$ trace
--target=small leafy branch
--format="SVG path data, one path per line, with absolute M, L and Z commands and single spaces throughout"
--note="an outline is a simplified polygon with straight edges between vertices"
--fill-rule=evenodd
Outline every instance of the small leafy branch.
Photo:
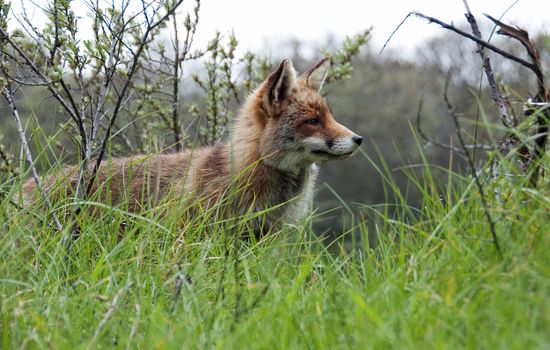
M 372 29 L 369 28 L 351 37 L 346 37 L 340 49 L 335 52 L 324 51 L 324 55 L 332 57 L 333 68 L 331 69 L 327 78 L 327 82 L 346 80 L 350 78 L 353 70 L 352 63 L 353 58 L 357 56 L 368 41 L 370 33 Z
M 132 83 L 134 94 L 132 99 L 133 103 L 125 109 L 126 122 L 131 125 L 134 132 L 134 140 L 129 142 L 127 132 L 120 132 L 120 137 L 124 139 L 125 143 L 132 151 L 151 152 L 149 141 L 157 135 L 164 136 L 166 132 L 171 132 L 172 138 L 171 145 L 179 152 L 183 147 L 183 141 L 186 136 L 184 127 L 182 123 L 180 109 L 182 92 L 181 91 L 184 67 L 185 62 L 196 60 L 204 56 L 211 48 L 199 50 L 194 49 L 195 34 L 199 23 L 200 0 L 196 0 L 192 12 L 186 14 L 183 23 L 183 36 L 179 25 L 182 15 L 174 10 L 169 17 L 169 22 L 164 29 L 163 35 L 169 34 L 169 41 L 157 34 L 151 39 L 151 43 L 145 47 L 141 63 L 136 74 L 137 78 Z
M 205 97 L 206 111 L 206 119 L 200 127 L 198 135 L 201 143 L 206 145 L 214 143 L 220 139 L 225 132 L 228 124 L 232 117 L 231 107 L 230 105 L 233 100 L 237 103 L 242 103 L 239 94 L 238 84 L 233 76 L 233 70 L 236 63 L 235 51 L 239 43 L 233 33 L 228 38 L 226 47 L 222 43 L 222 39 L 219 32 L 215 37 L 211 42 L 209 46 L 210 50 L 208 59 L 204 65 L 206 73 L 206 77 L 202 78 L 197 74 L 193 75 L 193 79 L 202 91 Z M 199 117 L 198 109 L 195 105 L 191 110 L 195 117 Z
M 59 0 L 48 3 L 44 9 L 49 21 L 43 30 L 34 27 L 24 11 L 20 24 L 29 35 L 21 35 L 19 31 L 8 32 L 9 5 L 1 2 L 0 44 L 2 48 L 0 59 L 2 93 L 10 107 L 18 128 L 21 143 L 33 177 L 48 206 L 47 187 L 42 184 L 31 155 L 16 105 L 15 94 L 20 88 L 30 86 L 43 88 L 57 101 L 69 123 L 69 132 L 73 135 L 77 145 L 80 163 L 74 196 L 77 201 L 90 193 L 99 167 L 105 156 L 114 127 L 121 111 L 128 101 L 133 80 L 140 64 L 142 55 L 154 36 L 181 4 L 182 0 L 176 1 L 142 2 L 139 10 L 131 12 L 129 0 L 118 3 L 114 1 L 106 8 L 101 8 L 98 2 L 86 2 L 93 15 L 93 40 L 83 40 L 78 36 L 80 22 L 71 7 L 72 2 Z M 63 230 L 60 221 L 53 215 L 58 230 Z M 75 216 L 81 211 L 81 207 L 74 207 Z M 71 236 L 78 230 L 73 226 Z

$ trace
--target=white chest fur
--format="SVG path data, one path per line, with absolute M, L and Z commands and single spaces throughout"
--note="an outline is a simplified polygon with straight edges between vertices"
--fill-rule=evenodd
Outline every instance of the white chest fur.
M 284 217 L 285 218 L 284 222 L 290 224 L 295 224 L 302 220 L 307 216 L 312 204 L 314 188 L 317 179 L 319 168 L 316 164 L 312 164 L 307 170 L 305 176 L 303 189 L 301 193 L 290 201 L 290 202 L 286 207 Z

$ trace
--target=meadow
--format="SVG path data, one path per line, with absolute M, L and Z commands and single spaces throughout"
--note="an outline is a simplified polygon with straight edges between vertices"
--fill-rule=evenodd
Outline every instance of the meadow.
M 539 33 L 530 40 L 527 33 L 489 18 L 494 25 L 482 38 L 504 33 L 519 42 L 495 43 L 505 55 L 492 57 L 496 78 L 486 84 L 483 76 L 492 77 L 485 50 L 458 36 L 441 36 L 428 41 L 409 59 L 369 47 L 370 28 L 341 41 L 328 38 L 326 45 L 288 41 L 285 50 L 273 43 L 274 56 L 241 51 L 234 33 L 216 33 L 208 43 L 195 43 L 201 0 L 183 9 L 181 1 L 50 1 L 40 10 L 43 25 L 11 10 L 9 2 L 0 0 L 0 112 L 0 341 L 2 349 L 514 349 L 550 349 L 550 161 L 547 143 L 550 93 L 543 74 L 549 60 L 548 38 Z M 308 219 L 257 238 L 250 235 L 248 223 L 266 213 L 252 212 L 242 216 L 219 216 L 222 204 L 206 209 L 200 198 L 190 201 L 173 192 L 160 204 L 149 203 L 138 212 L 130 211 L 125 201 L 113 205 L 87 190 L 95 179 L 87 170 L 121 155 L 180 151 L 225 140 L 240 104 L 267 77 L 282 54 L 290 56 L 301 72 L 321 55 L 333 57 L 325 91 L 339 121 L 368 138 L 353 158 L 326 165 Z M 42 178 L 58 175 L 64 165 L 79 163 L 80 181 L 75 195 L 60 191 L 30 204 L 22 202 L 22 185 L 35 169 Z M 480 39 L 475 42 L 494 51 L 494 46 Z M 238 189 L 228 199 L 239 198 Z
M 58 232 L 43 208 L 17 209 L 12 202 L 20 193 L 20 181 L 2 184 L 0 252 L 1 340 L 3 349 L 66 349 L 115 348 L 170 349 L 183 348 L 256 349 L 415 348 L 493 348 L 540 349 L 550 347 L 550 225 L 550 192 L 547 185 L 536 189 L 505 176 L 485 189 L 486 209 L 472 179 L 448 170 L 448 180 L 444 185 L 433 179 L 429 165 L 424 162 L 421 171 L 409 172 L 410 185 L 423 192 L 422 205 L 418 210 L 407 205 L 406 196 L 395 184 L 388 169 L 378 168 L 389 197 L 383 204 L 363 204 L 372 215 L 355 221 L 354 226 L 331 243 L 310 229 L 316 213 L 300 226 L 286 227 L 259 240 L 241 238 L 248 216 L 221 221 L 206 212 L 180 225 L 177 218 L 182 206 L 172 205 L 165 216 L 153 208 L 136 214 L 89 200 L 79 205 L 102 209 L 100 218 L 81 213 L 75 220 L 82 230 L 69 251 L 63 241 L 70 229 Z M 492 240 L 485 208 L 494 219 L 501 257 Z M 51 210 L 61 214 L 68 206 L 60 200 Z M 363 152 L 352 161 L 371 162 L 368 153 Z M 368 245 L 368 234 L 377 236 L 375 244 Z

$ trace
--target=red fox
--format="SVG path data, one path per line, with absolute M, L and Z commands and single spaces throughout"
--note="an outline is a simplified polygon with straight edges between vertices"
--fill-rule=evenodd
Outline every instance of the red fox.
M 156 203 L 168 193 L 194 201 L 200 200 L 203 207 L 210 207 L 223 201 L 234 188 L 242 188 L 240 194 L 231 198 L 231 205 L 226 214 L 237 215 L 268 209 L 260 228 L 262 232 L 285 223 L 294 223 L 306 215 L 318 171 L 317 162 L 346 158 L 355 152 L 364 139 L 335 121 L 325 100 L 319 92 L 330 68 L 330 59 L 326 57 L 298 77 L 291 61 L 286 58 L 248 98 L 236 119 L 228 142 L 178 153 L 113 159 L 102 163 L 92 191 L 101 191 L 102 200 L 109 200 L 113 203 L 127 201 L 129 210 L 138 211 L 146 204 Z M 67 187 L 70 194 L 76 183 L 76 167 L 69 167 L 62 173 L 71 184 Z M 23 190 L 27 197 L 35 188 L 34 180 L 30 179 L 24 185 Z M 56 180 L 50 177 L 45 182 L 51 184 Z

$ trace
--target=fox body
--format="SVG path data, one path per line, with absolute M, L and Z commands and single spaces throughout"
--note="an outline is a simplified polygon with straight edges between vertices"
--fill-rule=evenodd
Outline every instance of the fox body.
M 325 58 L 298 77 L 290 60 L 284 60 L 248 98 L 236 119 L 228 142 L 178 153 L 112 159 L 101 164 L 92 191 L 102 193 L 101 197 L 115 203 L 126 200 L 131 211 L 138 211 L 145 204 L 157 203 L 169 193 L 193 201 L 201 200 L 202 207 L 210 207 L 227 199 L 229 193 L 233 193 L 228 211 L 235 215 L 267 209 L 262 225 L 262 231 L 286 222 L 294 222 L 306 215 L 318 171 L 317 162 L 347 158 L 361 145 L 362 138 L 335 121 L 324 99 L 319 93 L 330 67 L 330 60 Z M 77 167 L 69 167 L 64 170 L 64 177 L 69 183 L 69 193 L 75 189 Z M 24 185 L 24 193 L 28 195 L 34 190 L 34 183 L 31 178 Z M 235 196 L 235 188 L 240 189 Z

